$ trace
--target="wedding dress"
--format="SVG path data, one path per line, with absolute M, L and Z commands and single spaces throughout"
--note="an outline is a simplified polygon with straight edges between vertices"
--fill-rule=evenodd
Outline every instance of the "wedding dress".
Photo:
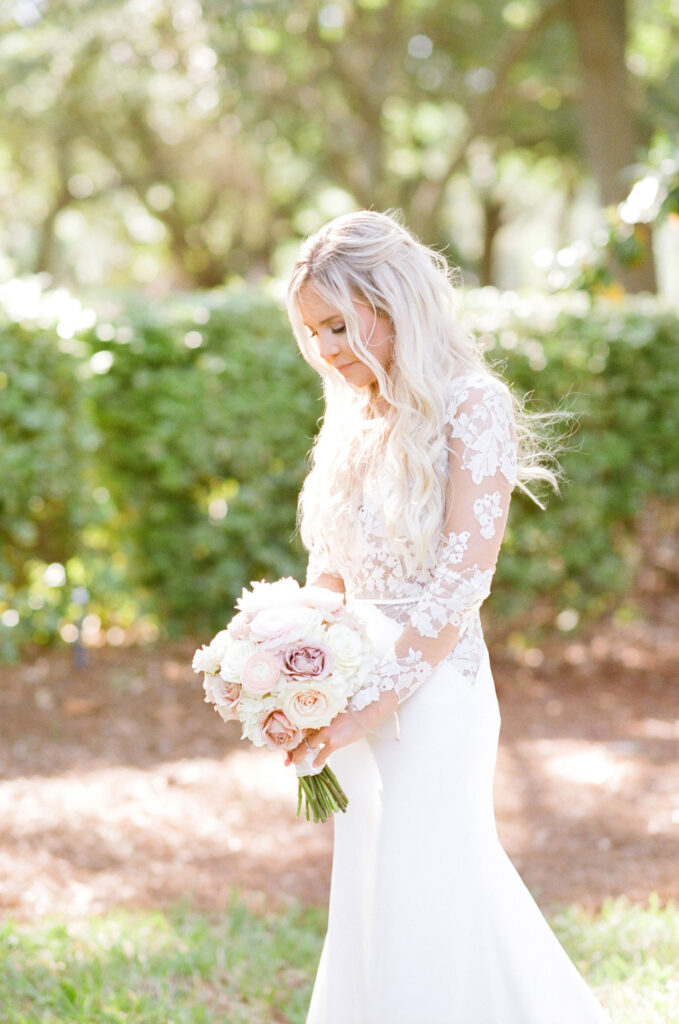
M 306 1024 L 605 1024 L 609 1020 L 553 934 L 500 845 L 494 822 L 492 787 L 500 717 L 478 610 L 489 591 L 516 476 L 516 454 L 508 393 L 500 382 L 485 374 L 471 372 L 452 383 L 447 409 L 448 451 L 441 460 L 448 486 L 445 521 L 436 561 L 413 576 L 406 576 L 389 540 L 382 511 L 389 483 L 382 477 L 366 482 L 360 512 L 360 544 L 353 574 L 343 574 L 348 604 L 363 614 L 382 659 L 365 688 L 352 701 L 358 710 L 392 687 L 399 697 L 397 737 L 394 717 L 377 733 L 336 751 L 329 760 L 349 798 L 348 812 L 336 815 L 328 927 Z M 311 551 L 307 576 L 310 583 L 324 571 L 341 575 L 333 561 Z

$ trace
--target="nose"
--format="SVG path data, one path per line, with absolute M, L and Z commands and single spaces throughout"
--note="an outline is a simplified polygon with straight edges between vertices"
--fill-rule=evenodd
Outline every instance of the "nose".
M 322 331 L 318 337 L 318 346 L 321 357 L 327 361 L 337 355 L 342 350 L 335 336 L 330 332 Z

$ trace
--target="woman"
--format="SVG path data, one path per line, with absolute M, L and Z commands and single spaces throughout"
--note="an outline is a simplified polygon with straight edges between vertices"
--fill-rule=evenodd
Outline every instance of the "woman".
M 351 801 L 346 815 L 337 815 L 328 930 L 306 1024 L 602 1024 L 607 1018 L 558 943 L 498 842 L 493 816 L 492 783 L 499 725 L 499 713 L 478 611 L 489 592 L 513 489 L 537 480 L 557 482 L 516 403 L 456 321 L 454 292 L 444 258 L 420 244 L 390 216 L 364 211 L 335 219 L 303 245 L 289 287 L 289 314 L 302 354 L 323 377 L 326 411 L 300 499 L 301 536 L 310 553 L 307 582 L 345 592 L 347 601 L 364 611 L 383 654 L 375 671 L 346 711 L 291 753 L 296 763 L 312 755 L 318 767 L 329 757 Z

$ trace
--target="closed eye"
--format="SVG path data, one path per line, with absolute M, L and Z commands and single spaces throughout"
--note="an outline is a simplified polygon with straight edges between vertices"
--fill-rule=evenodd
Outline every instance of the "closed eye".
M 342 334 L 346 332 L 346 325 L 342 324 L 341 326 L 335 328 L 331 328 L 331 333 L 334 335 L 338 335 Z

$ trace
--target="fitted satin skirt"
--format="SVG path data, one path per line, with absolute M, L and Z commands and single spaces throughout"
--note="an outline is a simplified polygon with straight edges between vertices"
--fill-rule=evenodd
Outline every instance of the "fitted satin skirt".
M 329 760 L 349 798 L 348 812 L 336 815 L 328 926 L 306 1024 L 607 1024 L 608 1018 L 557 940 L 498 841 L 494 818 L 492 790 L 500 717 L 487 651 L 473 684 L 444 662 L 398 710 L 398 727 L 394 716 L 375 734 L 337 751 Z M 377 650 L 386 650 L 401 628 L 373 605 L 362 606 Z

